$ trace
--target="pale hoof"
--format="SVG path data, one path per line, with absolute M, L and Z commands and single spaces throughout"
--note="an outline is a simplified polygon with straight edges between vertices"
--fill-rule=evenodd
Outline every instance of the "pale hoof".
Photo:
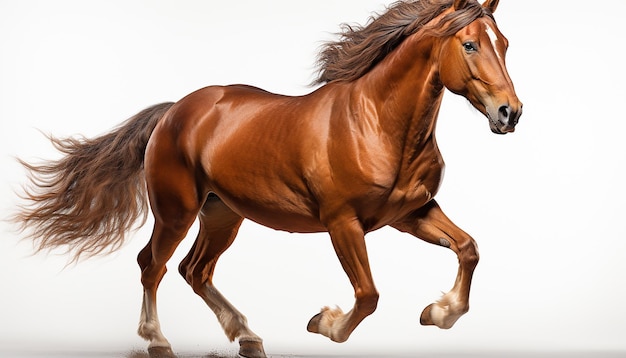
M 262 342 L 256 341 L 239 341 L 240 347 L 239 356 L 247 358 L 267 358 L 263 347 Z
M 177 356 L 175 355 L 170 347 L 152 347 L 148 348 L 149 357 L 152 358 L 177 358 Z
M 425 326 L 430 325 L 435 325 L 435 324 L 432 320 L 431 315 L 431 311 L 433 304 L 430 304 L 425 308 L 421 314 L 420 319 L 420 324 Z
M 334 342 L 341 343 L 348 339 L 350 332 L 346 332 L 345 329 L 341 329 L 341 322 L 338 324 L 339 328 L 337 328 L 337 321 L 341 319 L 344 315 L 343 311 L 338 307 L 332 309 L 328 307 L 323 307 L 321 312 L 312 317 L 307 326 L 307 330 L 312 333 L 320 334 L 329 338 Z
M 320 324 L 323 314 L 324 310 L 311 318 L 307 325 L 307 331 L 313 333 L 319 333 L 319 328 Z
M 425 308 L 420 317 L 420 323 L 423 325 L 434 325 L 441 329 L 449 329 L 453 327 L 456 322 L 467 310 L 467 309 L 460 311 L 453 311 L 449 304 L 442 307 L 440 302 L 430 305 Z

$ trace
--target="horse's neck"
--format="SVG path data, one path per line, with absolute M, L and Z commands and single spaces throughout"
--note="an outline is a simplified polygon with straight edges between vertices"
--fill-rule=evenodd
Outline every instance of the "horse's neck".
M 425 145 L 434 144 L 434 134 L 436 122 L 443 94 L 443 86 L 439 79 L 437 61 L 433 61 L 436 51 L 437 40 L 426 38 L 419 41 L 415 35 L 410 37 L 369 73 L 361 79 L 362 83 L 361 88 L 379 104 L 378 114 L 381 127 L 394 138 L 402 138 L 403 152 L 418 150 Z

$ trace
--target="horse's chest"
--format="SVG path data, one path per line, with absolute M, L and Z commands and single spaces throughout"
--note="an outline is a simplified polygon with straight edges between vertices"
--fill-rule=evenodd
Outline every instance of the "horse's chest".
M 431 170 L 414 175 L 408 181 L 399 183 L 394 188 L 391 192 L 388 201 L 389 205 L 401 208 L 407 207 L 413 210 L 420 207 L 432 199 L 436 194 L 439 188 L 443 174 L 443 167 L 433 168 Z
M 402 173 L 394 185 L 389 191 L 382 201 L 378 211 L 371 216 L 372 226 L 379 227 L 390 224 L 397 221 L 426 204 L 437 194 L 439 188 L 443 177 L 444 167 L 443 162 L 438 155 L 414 168 L 410 172 Z

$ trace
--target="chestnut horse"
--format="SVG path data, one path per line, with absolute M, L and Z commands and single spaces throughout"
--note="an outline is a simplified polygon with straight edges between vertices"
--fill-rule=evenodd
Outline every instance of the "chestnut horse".
M 117 249 L 138 218 L 146 215 L 146 190 L 154 217 L 153 235 L 138 257 L 144 294 L 138 333 L 149 342 L 151 356 L 174 356 L 170 344 L 161 332 L 156 303 L 157 289 L 166 271 L 166 263 L 197 217 L 201 225 L 195 243 L 179 267 L 180 274 L 215 313 L 229 340 L 238 339 L 241 357 L 265 357 L 262 339 L 249 328 L 246 318 L 213 285 L 212 278 L 218 258 L 232 244 L 244 217 L 274 229 L 303 233 L 328 232 L 337 255 L 355 290 L 355 304 L 348 312 L 326 307 L 309 321 L 307 329 L 341 343 L 346 340 L 363 319 L 375 311 L 379 295 L 372 279 L 363 235 L 387 225 L 455 252 L 459 261 L 458 275 L 451 291 L 424 309 L 419 322 L 448 329 L 469 309 L 470 283 L 479 257 L 475 241 L 448 219 L 434 199 L 442 178 L 444 164 L 435 139 L 435 125 L 445 88 L 462 96 L 487 118 L 492 132 L 499 134 L 513 132 L 522 110 L 504 63 L 508 42 L 497 27 L 493 15 L 499 0 L 488 0 L 481 4 L 473 0 L 396 1 L 386 12 L 371 19 L 367 26 L 345 26 L 340 40 L 327 44 L 320 55 L 320 73 L 317 83 L 324 85 L 307 95 L 295 97 L 279 95 L 243 85 L 205 87 L 174 103 L 159 104 L 144 110 L 113 131 L 96 139 L 52 139 L 54 146 L 66 155 L 60 160 L 39 165 L 22 162 L 29 170 L 31 185 L 24 189 L 28 204 L 15 216 L 42 250 L 62 246 L 77 259 Z

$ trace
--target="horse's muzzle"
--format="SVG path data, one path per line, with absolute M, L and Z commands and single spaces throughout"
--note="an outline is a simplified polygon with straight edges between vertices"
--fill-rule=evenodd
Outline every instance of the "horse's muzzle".
M 514 108 L 509 105 L 503 105 L 498 108 L 497 115 L 491 116 L 490 120 L 491 128 L 492 132 L 499 134 L 504 134 L 514 132 L 517 124 L 522 113 L 522 108 L 521 103 L 518 108 Z

